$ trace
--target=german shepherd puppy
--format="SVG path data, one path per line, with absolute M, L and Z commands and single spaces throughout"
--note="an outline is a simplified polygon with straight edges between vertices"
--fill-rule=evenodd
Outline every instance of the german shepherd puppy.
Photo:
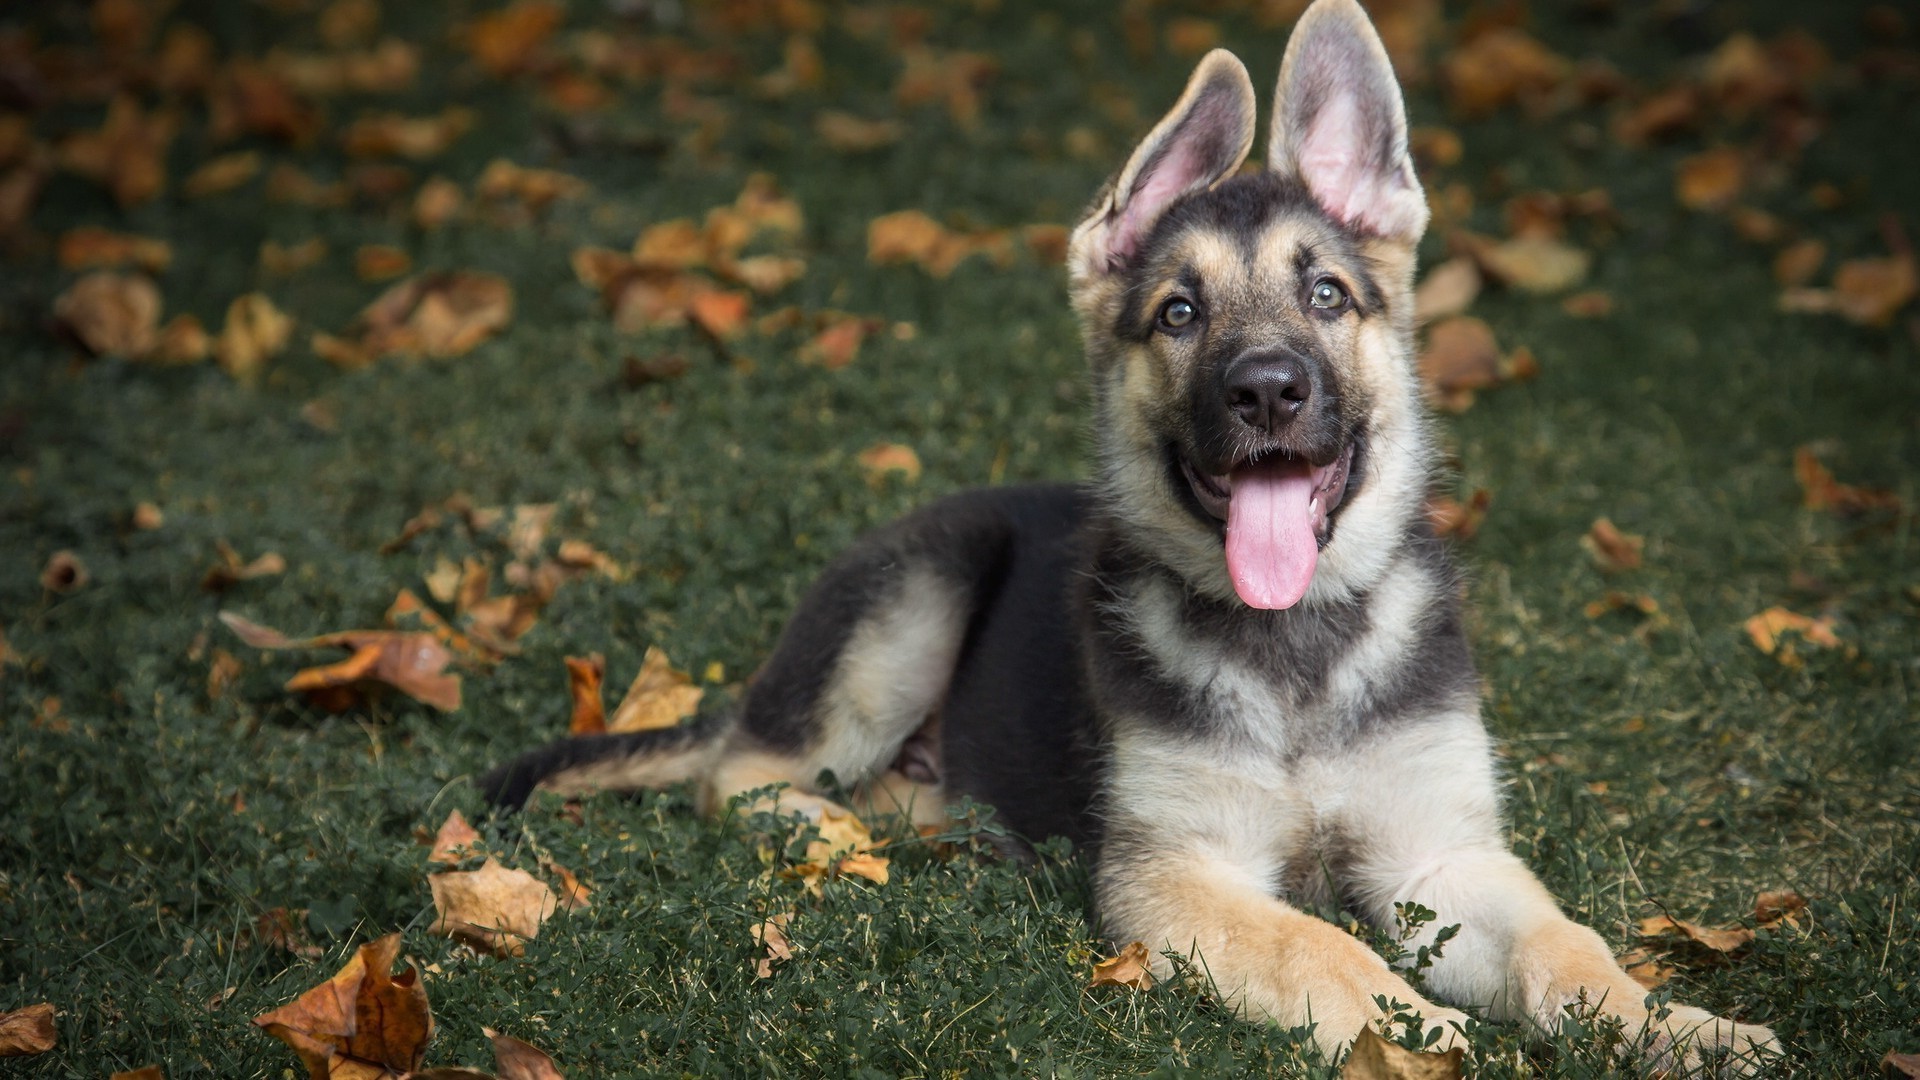
M 1108 937 L 1195 959 L 1221 1000 L 1247 1018 L 1305 1027 L 1328 1056 L 1388 1017 L 1376 1002 L 1403 1002 L 1453 1044 L 1467 1015 L 1430 1002 L 1356 938 L 1296 905 L 1337 903 L 1386 928 L 1403 900 L 1439 913 L 1412 945 L 1459 925 L 1427 978 L 1439 998 L 1552 1032 L 1573 1009 L 1618 1019 L 1655 1066 L 1753 1071 L 1778 1049 L 1772 1032 L 1680 1005 L 1655 1015 L 1598 934 L 1571 921 L 1508 847 L 1496 772 L 1460 611 L 1458 581 L 1422 510 L 1438 460 L 1412 362 L 1413 276 L 1428 211 L 1408 153 L 1403 102 L 1382 43 L 1355 0 L 1317 0 L 1295 28 L 1279 77 L 1263 172 L 1241 171 L 1255 137 L 1256 93 L 1243 63 L 1224 50 L 1204 57 L 1180 98 L 1097 197 L 1071 238 L 1069 276 L 1095 388 L 1096 475 L 1088 484 L 975 490 L 945 499 L 866 537 L 832 563 L 800 606 L 734 717 L 705 717 L 679 729 L 559 741 L 498 769 L 483 782 L 494 801 L 517 806 L 536 788 L 565 793 L 698 782 L 706 809 L 778 784 L 777 809 L 816 815 L 828 806 L 817 780 L 826 771 L 873 802 L 933 823 L 962 794 L 994 807 L 1016 833 L 1068 836 L 1090 854 L 1098 916 Z

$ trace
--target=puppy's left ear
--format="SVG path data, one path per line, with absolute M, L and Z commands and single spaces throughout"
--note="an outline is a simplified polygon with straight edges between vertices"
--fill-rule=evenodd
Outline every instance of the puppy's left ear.
M 1281 67 L 1268 148 L 1269 169 L 1302 179 L 1324 211 L 1347 226 L 1410 243 L 1418 240 L 1428 221 L 1428 209 L 1408 151 L 1404 102 L 1386 51 L 1374 27 L 1356 0 L 1316 0 L 1296 24 Z

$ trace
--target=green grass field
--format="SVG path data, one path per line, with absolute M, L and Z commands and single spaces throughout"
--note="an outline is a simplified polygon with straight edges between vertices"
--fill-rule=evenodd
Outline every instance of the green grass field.
M 441 1024 L 428 1063 L 487 1065 L 483 1024 L 537 1043 L 571 1075 L 1330 1075 L 1294 1037 L 1232 1020 L 1187 979 L 1141 994 L 1085 988 L 1095 958 L 1084 869 L 1059 850 L 1029 871 L 896 835 L 890 884 L 832 881 L 818 900 L 775 875 L 754 831 L 695 818 L 685 792 L 545 805 L 492 828 L 492 845 L 526 868 L 548 853 L 594 888 L 592 907 L 553 918 L 519 959 L 486 958 L 435 935 L 420 831 L 483 809 L 470 780 L 491 764 L 566 730 L 566 656 L 601 651 L 618 686 L 658 644 L 724 708 L 820 565 L 864 529 L 965 485 L 1080 476 L 1087 400 L 1061 270 L 1017 244 L 1006 262 L 973 257 L 948 276 L 867 262 L 867 222 L 909 208 L 970 230 L 1066 222 L 1177 92 L 1192 61 L 1169 46 L 1214 26 L 1264 83 L 1276 72 L 1286 29 L 1236 5 L 943 4 L 879 11 L 822 3 L 812 85 L 757 84 L 790 49 L 770 5 L 686 3 L 686 23 L 664 28 L 576 0 L 541 61 L 572 71 L 595 40 L 670 40 L 591 112 L 565 112 L 532 74 L 483 73 L 451 33 L 479 5 L 389 5 L 375 34 L 418 42 L 423 67 L 406 89 L 325 97 L 310 140 L 212 142 L 199 95 L 182 95 L 166 194 L 124 209 L 98 184 L 57 168 L 0 255 L 0 1012 L 45 1000 L 59 1008 L 60 1047 L 0 1066 L 9 1077 L 95 1077 L 157 1062 L 170 1077 L 297 1076 L 298 1060 L 249 1021 L 331 975 L 361 941 L 401 929 Z M 1609 135 L 1612 114 L 1684 76 L 1736 30 L 1770 41 L 1808 13 L 1758 1 L 1679 6 L 1543 4 L 1529 31 L 1569 59 L 1605 58 L 1628 87 L 1620 101 L 1459 117 L 1431 76 L 1408 91 L 1414 123 L 1457 131 L 1465 156 L 1426 178 L 1472 192 L 1467 228 L 1501 236 L 1510 195 L 1606 189 L 1617 219 L 1572 225 L 1612 314 L 1578 319 L 1554 297 L 1490 289 L 1471 309 L 1541 368 L 1442 421 L 1461 494 L 1492 492 L 1485 524 L 1465 543 L 1487 713 L 1509 773 L 1513 843 L 1574 915 L 1625 952 L 1649 915 L 1751 927 L 1756 892 L 1796 888 L 1809 908 L 1730 957 L 1672 946 L 1672 997 L 1775 1027 L 1799 1076 L 1868 1076 L 1888 1050 L 1920 1054 L 1920 485 L 1920 330 L 1911 304 L 1885 327 L 1777 310 L 1773 243 L 1743 239 L 1731 215 L 1677 205 L 1674 169 L 1705 146 L 1766 144 L 1770 119 L 1716 114 L 1669 140 L 1631 149 Z M 589 541 L 632 572 L 569 582 L 505 662 L 466 674 L 464 707 L 446 714 L 397 696 L 331 716 L 281 687 L 312 655 L 246 649 L 216 619 L 227 610 L 298 636 L 368 626 L 443 558 L 507 559 L 500 537 L 443 525 L 381 555 L 407 518 L 458 493 L 483 506 L 558 503 L 553 536 Z M 841 310 L 913 328 L 874 335 L 844 370 L 799 363 L 805 330 L 747 331 L 719 352 L 687 328 L 621 333 L 568 262 L 582 245 L 625 249 L 645 226 L 726 203 L 761 170 L 804 208 L 804 277 L 753 309 Z M 1844 2 L 1804 23 L 1833 57 L 1807 94 L 1819 134 L 1796 155 L 1769 155 L 1737 200 L 1828 246 L 1820 286 L 1842 260 L 1887 255 L 1888 221 L 1920 231 L 1920 19 L 1900 37 Z M 56 238 L 84 224 L 168 240 L 165 314 L 193 313 L 217 332 L 230 299 L 258 289 L 298 323 L 291 345 L 249 386 L 208 363 L 170 367 L 86 354 L 56 333 L 49 311 L 78 275 L 55 261 Z M 403 247 L 418 269 L 494 271 L 515 289 L 512 325 L 467 355 L 340 370 L 308 347 L 313 330 L 338 334 L 384 288 L 353 273 L 359 244 Z M 315 208 L 268 199 L 263 178 L 203 199 L 180 194 L 180 178 L 214 154 L 248 147 L 326 180 L 351 174 L 336 133 L 364 111 L 434 114 L 452 102 L 475 110 L 473 129 L 398 178 L 398 194 Z M 101 69 L 86 7 L 0 15 L 0 57 L 40 56 L 43 80 L 9 76 L 0 100 L 47 147 L 101 123 L 104 96 L 71 72 Z M 437 174 L 466 187 L 498 156 L 579 176 L 592 190 L 534 215 L 477 211 L 428 231 L 408 215 L 415 186 Z M 181 2 L 162 24 L 205 27 L 219 59 L 324 48 L 317 2 Z M 973 123 L 945 102 L 900 105 L 901 33 L 921 20 L 928 45 L 991 56 Z M 1473 1075 L 1583 1077 L 1610 1072 L 1603 1049 L 1494 1026 L 1474 1044 Z M 1904 508 L 1848 517 L 1803 507 L 1793 452 L 1809 443 L 1842 482 L 1892 491 Z M 1840 648 L 1797 643 L 1793 665 L 1755 649 L 1742 622 L 1773 605 L 1832 619 Z M 826 108 L 906 121 L 898 141 L 862 154 L 824 148 L 814 120 Z M 1604 575 L 1579 542 L 1599 516 L 1646 540 L 1642 568 Z M 247 557 L 278 551 L 288 569 L 210 593 L 201 582 L 222 540 Z M 753 924 L 789 908 L 794 957 L 756 979 Z M 913 447 L 925 473 L 870 483 L 856 456 L 882 441 Z M 261 269 L 259 246 L 319 238 L 329 254 L 290 276 Z M 321 955 L 300 957 L 260 939 L 257 918 L 287 908 Z M 91 580 L 65 593 L 42 588 L 41 569 L 58 549 L 78 553 Z M 1583 613 L 1610 589 L 1653 597 L 1658 616 Z M 634 386 L 625 365 L 673 354 L 685 375 Z M 1430 35 L 1436 64 L 1469 19 L 1458 9 Z M 243 662 L 229 686 L 209 686 L 218 649 Z M 673 57 L 702 56 L 709 75 L 677 73 Z M 163 511 L 158 529 L 135 524 L 143 501 Z M 164 94 L 125 76 L 149 107 Z

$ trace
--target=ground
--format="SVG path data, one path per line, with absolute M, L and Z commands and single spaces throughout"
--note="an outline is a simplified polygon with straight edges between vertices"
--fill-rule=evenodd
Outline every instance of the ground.
M 695 818 L 686 792 L 546 805 L 489 829 L 493 848 L 527 869 L 550 855 L 593 887 L 591 907 L 553 917 L 519 958 L 490 958 L 436 935 L 421 833 L 483 808 L 470 781 L 493 762 L 567 730 L 566 657 L 600 652 L 618 684 L 658 645 L 724 709 L 815 571 L 859 531 L 961 486 L 1081 476 L 1087 400 L 1061 273 L 1037 224 L 1067 224 L 1217 36 L 1266 84 L 1279 66 L 1288 5 L 929 5 L 574 3 L 549 37 L 535 17 L 501 41 L 461 30 L 483 7 L 275 2 L 173 4 L 152 34 L 200 25 L 215 48 L 174 83 L 146 72 L 142 4 L 63 5 L 0 22 L 5 176 L 44 180 L 25 216 L 0 213 L 0 631 L 0 1010 L 53 1002 L 61 1045 L 8 1066 L 14 1076 L 92 1076 L 159 1063 L 169 1076 L 284 1076 L 296 1059 L 249 1022 L 334 972 L 360 942 L 398 929 L 440 1021 L 429 1064 L 485 1063 L 483 1024 L 538 1043 L 571 1075 L 1328 1075 L 1294 1037 L 1232 1020 L 1187 979 L 1144 994 L 1085 985 L 1104 948 L 1085 923 L 1085 870 L 1058 847 L 1028 870 L 895 831 L 887 885 L 842 877 L 811 899 L 754 830 Z M 1809 237 L 1827 245 L 1816 290 L 1848 259 L 1911 257 L 1920 128 L 1911 12 L 1756 3 L 1545 6 L 1523 31 L 1576 62 L 1479 111 L 1445 67 L 1473 34 L 1508 34 L 1497 4 L 1426 26 L 1408 106 L 1427 132 L 1427 182 L 1446 197 L 1423 263 L 1508 235 L 1514 195 L 1605 191 L 1610 211 L 1574 216 L 1565 239 L 1594 258 L 1584 281 L 1552 293 L 1489 287 L 1471 306 L 1506 348 L 1528 347 L 1539 374 L 1487 390 L 1442 420 L 1457 499 L 1492 494 L 1478 532 L 1455 540 L 1468 573 L 1487 720 L 1502 745 L 1515 849 L 1619 951 L 1651 945 L 1673 971 L 1661 993 L 1775 1027 L 1803 1076 L 1866 1075 L 1888 1051 L 1920 1052 L 1920 742 L 1915 733 L 1920 644 L 1920 368 L 1914 307 L 1856 318 L 1783 310 L 1775 253 Z M 477 507 L 558 504 L 546 546 L 582 539 L 619 566 L 568 580 L 505 660 L 466 671 L 457 712 L 391 695 L 330 714 L 282 685 L 315 655 L 248 649 L 216 617 L 229 611 L 297 636 L 372 626 L 446 559 L 515 557 L 502 535 L 448 521 L 392 546 L 405 521 L 459 493 Z M 804 210 L 800 231 L 754 242 L 806 260 L 799 280 L 753 299 L 749 325 L 724 341 L 686 325 L 618 325 L 570 261 L 586 245 L 625 251 L 646 227 L 729 203 L 761 171 Z M 258 291 L 295 321 L 290 343 L 252 375 L 86 348 L 51 312 L 83 273 L 58 259 L 60 236 L 88 224 L 167 241 L 163 317 L 192 312 L 216 333 L 233 298 Z M 394 245 L 419 269 L 492 271 L 513 287 L 511 323 L 460 355 L 331 364 L 312 333 L 340 335 L 384 288 L 355 274 L 356 248 Z M 353 89 L 304 84 L 311 121 L 243 120 L 228 142 L 208 115 L 237 58 L 356 51 L 387 37 L 417 45 L 417 77 Z M 99 127 L 114 91 L 179 109 L 162 193 L 139 191 L 137 152 L 91 168 L 70 135 Z M 494 158 L 561 171 L 589 185 L 546 206 L 476 202 L 431 228 L 413 212 L 417 185 L 441 175 L 468 193 Z M 379 173 L 344 155 L 339 132 L 364 112 L 435 116 L 452 103 L 474 111 L 450 146 Z M 869 260 L 869 221 L 908 209 L 965 233 L 1013 229 L 950 270 Z M 1476 1076 L 1603 1076 L 1605 1052 L 1492 1026 L 1474 1044 Z M 1757 892 L 1797 889 L 1808 907 L 1729 954 L 1639 934 L 1651 916 L 1751 929 Z M 1746 118 L 1712 61 L 1745 30 L 1790 85 L 1761 87 Z M 1794 467 L 1800 447 L 1849 485 L 1888 492 L 1853 514 L 1812 505 Z M 1619 127 L 1660 89 L 1712 84 L 1679 125 L 1641 141 Z M 826 310 L 873 319 L 857 355 L 837 369 L 804 347 Z M 1718 145 L 1738 150 L 1734 191 L 1676 197 L 1683 162 Z M 251 148 L 266 168 L 232 189 L 191 196 L 181 178 L 213 156 Z M 1791 634 L 1769 656 L 1744 625 L 1773 606 L 1829 621 L 1835 645 Z M 866 152 L 823 146 L 822 109 L 902 123 Z M 1640 567 L 1607 571 L 1580 543 L 1599 517 L 1645 541 Z M 338 206 L 269 197 L 277 163 L 354 188 Z M 754 924 L 788 909 L 793 956 L 756 978 Z M 221 542 L 286 569 L 208 589 Z M 912 448 L 920 470 L 870 475 L 859 455 L 882 442 Z M 260 249 L 321 238 L 319 264 L 277 274 Z M 1658 604 L 1653 614 L 1585 611 L 1612 591 Z M 289 912 L 299 954 L 259 928 L 274 908 Z M 61 550 L 84 564 L 85 582 L 42 573 Z M 1576 315 L 1562 298 L 1596 290 L 1611 311 Z M 798 326 L 751 324 L 792 307 Z

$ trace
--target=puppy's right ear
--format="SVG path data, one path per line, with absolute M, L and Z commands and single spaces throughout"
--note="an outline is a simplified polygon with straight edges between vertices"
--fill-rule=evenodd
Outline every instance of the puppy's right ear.
M 1135 255 L 1142 240 L 1165 209 L 1183 195 L 1209 187 L 1239 167 L 1248 154 L 1254 136 L 1256 100 L 1251 79 L 1238 57 L 1218 48 L 1203 57 L 1178 102 L 1141 143 L 1113 183 L 1095 201 L 1092 212 L 1074 231 L 1070 248 L 1070 271 L 1076 278 L 1118 271 Z

